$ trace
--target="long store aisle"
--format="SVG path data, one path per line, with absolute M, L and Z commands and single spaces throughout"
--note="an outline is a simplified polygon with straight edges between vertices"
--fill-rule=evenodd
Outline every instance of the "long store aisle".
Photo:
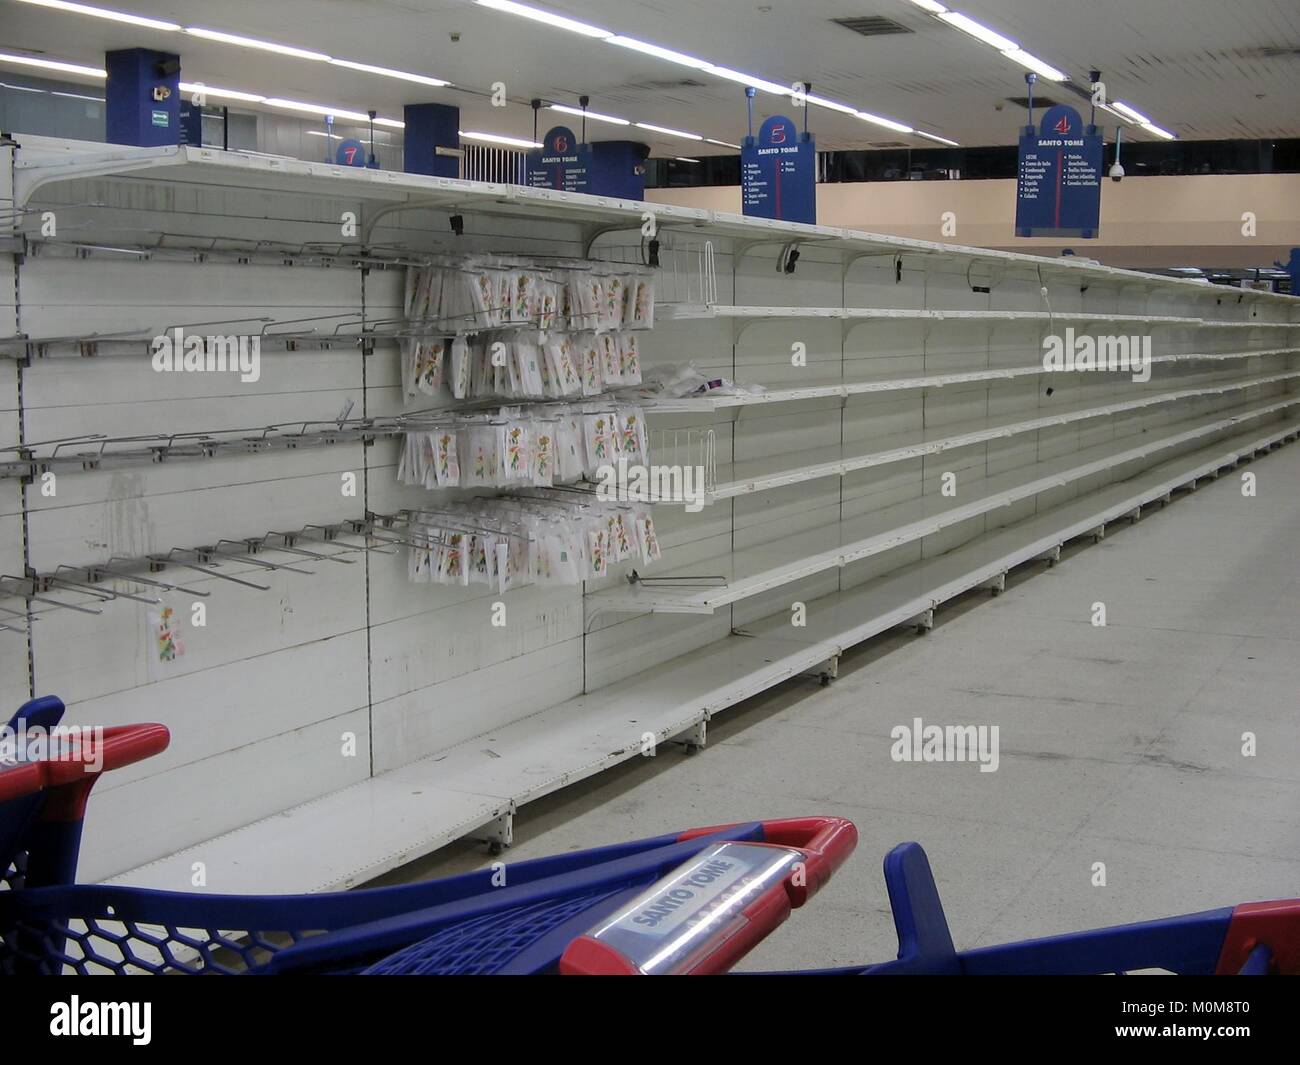
M 794 681 L 729 712 L 710 727 L 708 748 L 690 757 L 673 747 L 521 809 L 509 861 L 710 823 L 811 814 L 849 816 L 861 832 L 857 851 L 825 891 L 747 959 L 744 968 L 812 967 L 887 960 L 896 948 L 879 862 L 894 843 L 916 839 L 928 851 L 958 949 L 1290 895 L 1300 881 L 1300 723 L 1300 615 L 1300 447 L 1288 447 L 1231 472 L 1130 525 L 1113 526 L 1099 545 L 1068 547 L 1058 567 L 1030 566 L 1011 576 L 1002 597 L 971 596 L 939 613 L 928 637 L 895 633 L 844 658 L 838 680 L 824 690 L 811 680 Z M 998 728 L 998 768 L 984 773 L 976 763 L 894 761 L 891 729 L 921 725 L 972 725 Z M 484 865 L 482 848 L 464 844 L 390 876 L 388 883 Z M 1255 496 L 1244 495 L 1243 474 L 1255 474 Z

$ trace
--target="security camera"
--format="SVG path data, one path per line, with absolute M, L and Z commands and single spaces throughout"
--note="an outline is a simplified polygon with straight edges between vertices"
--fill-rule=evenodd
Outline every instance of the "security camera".
M 1125 175 L 1125 171 L 1122 165 L 1117 161 L 1111 165 L 1109 172 L 1109 176 L 1111 180 L 1117 183 L 1121 181 Z

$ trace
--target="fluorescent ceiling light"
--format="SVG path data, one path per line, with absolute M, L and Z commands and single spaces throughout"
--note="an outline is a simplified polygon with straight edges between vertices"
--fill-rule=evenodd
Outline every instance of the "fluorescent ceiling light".
M 326 131 L 310 130 L 303 131 L 308 135 L 333 139 L 344 139 L 341 135 Z
M 609 38 L 613 36 L 611 32 L 543 10 L 509 0 L 475 0 L 478 5 L 517 15 L 594 38 Z
M 808 102 L 821 107 L 836 111 L 856 117 L 858 113 L 857 109 L 847 105 L 829 99 L 814 95 L 808 94 L 806 98 Z
M 549 109 L 577 116 L 584 116 L 589 119 L 625 126 L 631 125 L 630 121 L 625 119 L 590 111 L 585 112 L 580 109 L 565 105 L 550 104 Z
M 459 136 L 467 139 L 504 144 L 514 147 L 534 149 L 543 147 L 543 145 L 529 140 L 518 138 L 474 131 L 460 131 Z
M 380 117 L 376 117 L 374 121 L 374 125 L 400 129 L 404 129 L 405 125 L 404 121 Z
M 918 136 L 947 145 L 955 147 L 961 146 L 958 142 L 933 134 L 918 130 L 912 131 Z
M 182 82 L 178 85 L 182 92 L 195 93 L 222 98 L 227 98 L 242 101 L 258 103 L 266 101 L 264 96 L 235 90 L 220 88 L 199 83 Z
M 10 83 L 0 82 L 0 88 L 4 88 L 19 91 L 44 94 L 47 90 L 35 87 L 12 84 Z
M 104 98 L 90 96 L 82 94 L 73 93 L 51 90 L 51 94 L 57 96 L 96 102 L 104 102 Z
M 23 2 L 53 9 L 92 16 L 158 30 L 172 32 L 179 31 L 183 28 L 178 24 L 111 10 L 60 0 L 20 0 Z
M 64 62 L 6 53 L 0 53 L 0 63 L 10 63 L 103 79 L 107 77 L 107 72 L 102 69 Z
M 334 65 L 386 77 L 393 78 L 436 87 L 443 87 L 449 85 L 448 81 L 420 74 L 413 73 L 336 58 L 332 58 L 328 61 Z
M 1003 51 L 1004 56 L 1016 62 L 1034 72 L 1054 82 L 1063 82 L 1067 80 L 1068 76 L 1040 59 L 1021 49 Z
M 1143 129 L 1163 139 L 1170 140 L 1175 139 L 1175 134 L 1149 122 L 1141 124 Z
M 855 113 L 857 117 L 863 120 L 901 133 L 913 133 L 916 131 L 912 127 L 902 124 L 890 119 L 875 115 L 871 113 L 863 111 L 859 111 Z
M 706 72 L 722 78 L 757 88 L 776 95 L 791 95 L 792 88 L 729 68 L 709 64 L 704 68 Z
M 634 123 L 637 127 L 666 135 L 699 141 L 705 140 L 701 135 L 641 122 Z
M 322 53 L 310 51 L 298 48 L 203 28 L 186 27 L 184 32 L 202 38 L 245 47 L 268 51 L 303 59 L 328 62 L 331 57 Z
M 619 35 L 605 38 L 606 43 L 613 44 L 675 63 L 697 69 L 707 69 L 710 65 L 707 61 L 633 38 Z
M 1148 117 L 1121 101 L 1116 100 L 1111 103 L 1114 108 L 1130 119 L 1141 124 L 1149 124 L 1151 120 Z
M 1113 107 L 1105 103 L 1101 103 L 1097 105 L 1104 111 L 1116 116 L 1125 122 L 1130 123 L 1135 121 L 1118 111 Z
M 369 121 L 368 115 L 358 112 L 354 112 L 330 106 L 277 98 L 268 98 L 261 102 L 270 106 L 345 119 L 365 123 Z
M 675 157 L 675 161 L 679 161 L 687 163 L 693 163 L 697 164 L 701 162 L 699 159 L 687 157 Z
M 794 96 L 794 88 L 632 37 L 618 34 L 511 0 L 474 0 L 478 5 L 510 13 L 583 34 L 659 59 L 695 69 L 776 95 Z M 808 94 L 804 97 L 809 103 L 864 119 L 898 132 L 911 133 L 913 128 L 828 99 Z M 1006 50 L 1015 50 L 1019 45 L 961 16 L 954 24 Z M 648 123 L 635 122 L 636 127 L 671 136 L 700 141 L 739 150 L 740 145 Z M 941 17 L 948 17 L 947 9 L 931 0 L 911 0 L 918 6 Z M 624 120 L 587 112 L 587 117 L 616 124 L 629 124 Z M 560 105 L 549 105 L 550 109 L 581 116 L 581 110 Z
M 941 20 L 996 48 L 1003 52 L 1016 51 L 1020 48 L 1017 43 L 1003 36 L 962 14 L 951 11 L 946 11 L 936 16 Z

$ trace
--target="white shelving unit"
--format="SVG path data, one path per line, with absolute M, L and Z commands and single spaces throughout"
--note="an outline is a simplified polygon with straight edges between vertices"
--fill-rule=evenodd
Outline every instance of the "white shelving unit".
M 1107 443 L 1039 464 L 1035 478 L 1026 481 L 1020 470 L 967 481 L 960 500 L 934 495 L 912 499 L 825 529 L 814 529 L 776 543 L 766 544 L 695 562 L 692 570 L 726 577 L 724 585 L 692 588 L 688 577 L 681 578 L 685 587 L 646 586 L 609 589 L 595 594 L 588 602 L 594 611 L 685 613 L 711 613 L 724 606 L 832 569 L 841 568 L 1015 503 L 1142 460 L 1154 454 L 1279 414 L 1292 415 L 1300 402 L 1300 396 L 1199 422 L 1175 432 L 1163 432 L 1135 447 Z M 669 582 L 671 576 L 657 574 L 656 581 Z
M 786 459 L 757 461 L 720 467 L 718 485 L 710 495 L 714 501 L 829 477 L 842 477 L 854 472 L 908 460 L 1094 418 L 1107 417 L 1198 397 L 1215 396 L 1296 380 L 1300 372 L 1292 371 L 1226 384 L 1161 393 L 1103 406 L 1079 406 L 1035 419 L 1009 422 L 1002 417 L 913 432 L 890 440 L 888 448 L 863 454 L 845 445 L 832 448 L 794 453 L 787 458 L 798 460 L 792 464 Z
M 62 231 L 129 253 L 70 254 L 26 236 L 11 240 L 9 329 L 12 382 L 0 396 L 0 448 L 95 434 L 154 438 L 202 426 L 323 424 L 344 408 L 379 425 L 405 413 L 396 346 L 380 334 L 340 342 L 333 330 L 341 314 L 363 331 L 401 316 L 403 264 L 422 253 L 458 250 L 623 260 L 652 209 L 661 242 L 661 304 L 641 351 L 647 369 L 693 359 L 707 375 L 766 386 L 762 393 L 645 400 L 658 440 L 716 438 L 719 479 L 698 513 L 657 506 L 664 562 L 631 584 L 629 564 L 588 588 L 526 588 L 509 593 L 408 584 L 401 535 L 374 517 L 419 507 L 429 494 L 396 484 L 397 441 L 386 434 L 339 430 L 319 447 L 236 448 L 122 469 L 61 469 L 53 500 L 32 483 L 0 478 L 0 573 L 42 573 L 185 545 L 240 543 L 278 529 L 351 529 L 356 564 L 327 565 L 287 553 L 292 537 L 173 582 L 207 598 L 209 626 L 188 633 L 188 655 L 168 673 L 149 660 L 147 605 L 130 600 L 47 614 L 22 637 L 0 631 L 0 689 L 12 707 L 32 692 L 61 694 L 77 721 L 163 720 L 174 732 L 168 753 L 107 780 L 92 806 L 82 875 L 188 890 L 193 861 L 205 862 L 210 891 L 311 891 L 355 885 L 463 836 L 508 844 L 517 807 L 643 752 L 648 739 L 703 745 L 712 715 L 800 674 L 832 676 L 843 651 L 899 624 L 928 628 L 937 607 L 1142 509 L 1300 434 L 1300 311 L 1295 300 L 1099 266 L 672 207 L 193 149 L 121 149 L 20 137 L 0 171 L 23 211 L 57 211 Z M 165 324 L 255 320 L 295 336 L 264 349 L 262 379 L 247 388 L 203 375 L 152 375 L 138 339 Z M 1153 376 L 1042 370 L 1042 337 L 1066 326 L 1092 334 L 1151 334 Z M 789 246 L 802 252 L 793 275 L 773 269 Z M 807 626 L 789 624 L 793 601 L 806 604 Z M 498 598 L 508 610 L 503 630 L 489 621 Z M 357 237 L 340 236 L 345 213 L 358 218 Z M 105 579 L 105 589 L 142 591 L 127 580 Z M 357 496 L 339 493 L 345 475 L 356 474 Z
M 1009 569 L 1058 553 L 1062 543 L 1081 536 L 1101 537 L 1110 522 L 1137 518 L 1144 506 L 1161 502 L 1257 452 L 1300 439 L 1300 423 L 1290 422 L 1281 428 L 1187 454 L 1180 461 L 1158 466 L 1093 498 L 1021 524 L 953 552 L 907 566 L 879 580 L 808 603 L 810 625 L 795 631 L 784 617 L 773 617 L 674 658 L 671 670 L 651 669 L 627 679 L 616 691 L 581 696 L 527 716 L 503 728 L 142 867 L 109 881 L 172 891 L 190 879 L 194 860 L 223 871 L 223 883 L 233 892 L 325 891 L 352 888 L 463 837 L 509 842 L 517 807 L 644 754 L 646 737 L 698 746 L 706 742 L 708 721 L 729 707 L 790 679 L 811 673 L 828 673 L 845 650 L 901 625 L 931 626 L 935 609 L 961 595 L 984 586 L 999 591 Z

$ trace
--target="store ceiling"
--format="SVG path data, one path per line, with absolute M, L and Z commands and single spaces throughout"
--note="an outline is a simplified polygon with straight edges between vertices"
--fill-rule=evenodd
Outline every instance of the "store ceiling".
M 461 0 L 112 0 L 119 11 L 279 42 L 351 60 L 426 74 L 451 81 L 457 88 L 430 88 L 339 67 L 7 0 L 0 0 L 0 49 L 101 66 L 106 49 L 142 45 L 180 52 L 184 80 L 400 117 L 403 102 L 438 101 L 462 107 L 462 128 L 532 138 L 531 97 L 572 104 L 588 93 L 591 109 L 734 143 L 745 134 L 744 88 L 710 74 Z M 533 5 L 782 84 L 808 78 L 815 93 L 967 145 L 1012 144 L 1025 111 L 1007 99 L 1025 95 L 1024 67 L 903 0 L 538 0 Z M 1183 139 L 1300 137 L 1300 5 L 1293 0 L 1182 0 L 954 0 L 951 5 L 1086 85 L 1090 68 L 1101 68 L 1111 99 L 1122 99 Z M 889 143 L 933 148 L 936 142 L 895 132 L 823 108 L 811 109 L 811 125 L 821 149 L 863 148 Z M 702 156 L 732 149 L 637 129 L 590 123 L 593 140 L 629 136 L 649 142 L 656 156 Z M 867 37 L 833 19 L 888 19 L 902 30 Z M 790 109 L 788 100 L 760 91 L 755 118 Z M 1037 94 L 1084 106 L 1068 89 L 1040 80 Z M 505 82 L 511 105 L 494 109 L 487 95 L 494 81 Z M 543 111 L 540 129 L 575 119 Z M 1125 135 L 1151 141 L 1153 135 L 1133 127 Z

